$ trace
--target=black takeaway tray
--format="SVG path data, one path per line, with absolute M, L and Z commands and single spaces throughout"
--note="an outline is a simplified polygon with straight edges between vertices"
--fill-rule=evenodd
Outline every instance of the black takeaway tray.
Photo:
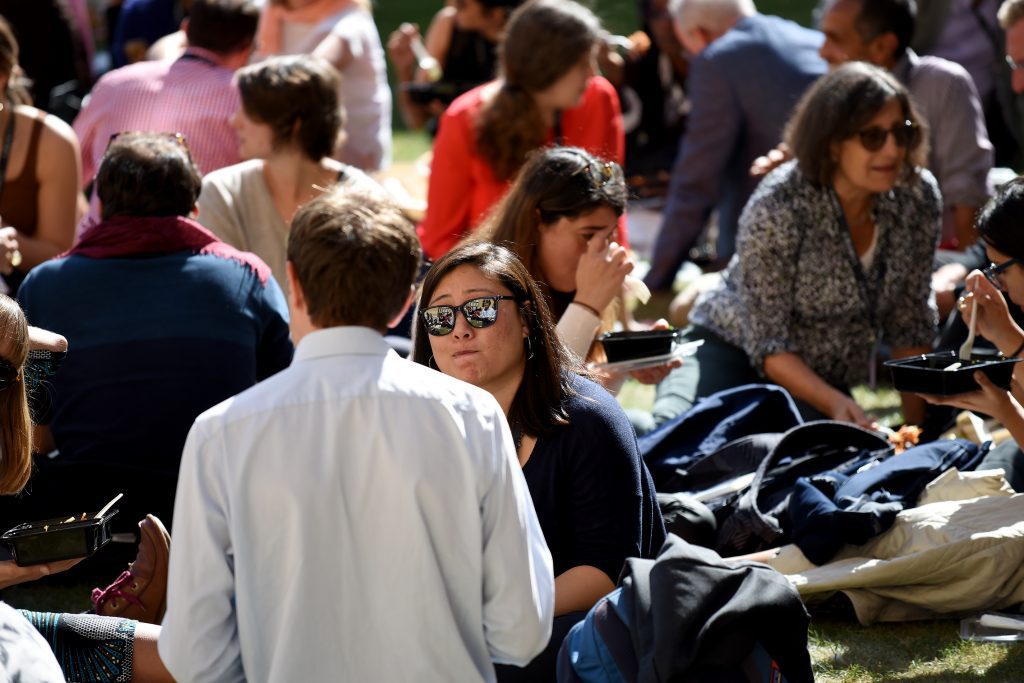
M 613 363 L 651 357 L 666 356 L 672 352 L 674 344 L 682 335 L 682 329 L 665 330 L 626 331 L 606 333 L 598 337 L 598 341 L 602 344 L 609 363 Z
M 89 557 L 111 540 L 110 520 L 117 514 L 118 509 L 111 509 L 98 518 L 96 512 L 20 524 L 0 535 L 0 542 L 9 548 L 17 566 L 27 566 L 83 557 Z
M 968 361 L 961 361 L 955 351 L 940 352 L 885 362 L 891 371 L 894 386 L 898 391 L 946 396 L 976 391 L 979 387 L 973 376 L 976 371 L 982 371 L 995 385 L 1005 389 L 1009 389 L 1014 367 L 1021 359 L 1004 357 L 994 351 L 976 350 Z

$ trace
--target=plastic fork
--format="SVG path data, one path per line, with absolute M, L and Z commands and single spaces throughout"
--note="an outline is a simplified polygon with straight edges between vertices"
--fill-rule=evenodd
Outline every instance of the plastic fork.
M 958 357 L 963 361 L 969 361 L 972 354 L 976 331 L 977 305 L 977 299 L 972 296 L 972 306 L 969 324 L 969 329 L 968 336 L 964 343 L 960 346 Z

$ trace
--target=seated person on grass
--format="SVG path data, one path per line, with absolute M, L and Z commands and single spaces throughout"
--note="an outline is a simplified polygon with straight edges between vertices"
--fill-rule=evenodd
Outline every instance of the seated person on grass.
M 71 252 L 34 269 L 18 294 L 31 322 L 64 335 L 74 351 L 51 379 L 52 411 L 39 419 L 50 427 L 52 443 L 38 442 L 35 471 L 27 493 L 0 512 L 3 521 L 37 518 L 54 499 L 72 509 L 90 510 L 123 490 L 120 526 L 132 525 L 148 511 L 170 521 L 180 455 L 189 427 L 200 412 L 287 366 L 292 356 L 284 298 L 268 267 L 255 256 L 226 245 L 189 218 L 200 190 L 200 178 L 180 135 L 126 134 L 114 139 L 104 157 L 96 180 L 103 220 L 87 230 Z M 56 447 L 57 456 L 45 455 Z
M 1024 304 L 1024 235 L 1020 230 L 1021 217 L 1024 213 L 1024 179 L 1018 178 L 1001 188 L 998 194 L 984 207 L 977 220 L 978 237 L 983 244 L 990 265 L 983 270 L 974 270 L 967 277 L 965 293 L 956 304 L 967 324 L 976 305 L 976 333 L 991 342 L 1006 358 L 1017 358 L 1024 354 L 1024 330 L 1015 322 L 1008 309 L 1008 301 L 1019 306 Z M 992 450 L 976 469 L 1004 468 L 1008 481 L 1015 491 L 1024 491 L 1024 454 L 1019 446 L 1024 443 L 1024 367 L 1019 363 L 1014 366 L 1011 390 L 1006 391 L 994 385 L 982 371 L 975 372 L 974 377 L 980 387 L 978 391 L 945 397 L 925 396 L 926 400 L 934 404 L 948 405 L 989 415 L 1005 425 L 1013 438 Z

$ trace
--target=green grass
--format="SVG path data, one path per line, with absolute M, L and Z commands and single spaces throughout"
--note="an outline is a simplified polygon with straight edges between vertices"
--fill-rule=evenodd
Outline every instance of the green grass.
M 415 131 L 403 129 L 395 129 L 393 133 L 393 161 L 397 163 L 412 162 L 431 149 L 431 139 L 425 131 Z
M 893 681 L 903 681 L 919 683 L 968 683 L 977 681 L 1008 683 L 1024 681 L 1024 648 L 1018 644 L 1002 645 L 961 641 L 958 636 L 959 623 L 951 620 L 876 625 L 865 627 L 844 622 L 824 620 L 812 623 L 809 636 L 810 648 L 816 679 L 820 683 L 879 683 Z

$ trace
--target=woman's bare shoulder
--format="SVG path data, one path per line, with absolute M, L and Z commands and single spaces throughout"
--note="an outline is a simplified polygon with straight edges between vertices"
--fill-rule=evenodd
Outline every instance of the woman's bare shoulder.
M 61 150 L 69 150 L 77 154 L 78 144 L 78 139 L 71 126 L 59 118 L 29 105 L 17 105 L 15 111 L 19 123 L 29 123 L 35 120 L 41 120 L 43 126 L 40 137 L 40 144 L 47 153 L 57 153 Z

